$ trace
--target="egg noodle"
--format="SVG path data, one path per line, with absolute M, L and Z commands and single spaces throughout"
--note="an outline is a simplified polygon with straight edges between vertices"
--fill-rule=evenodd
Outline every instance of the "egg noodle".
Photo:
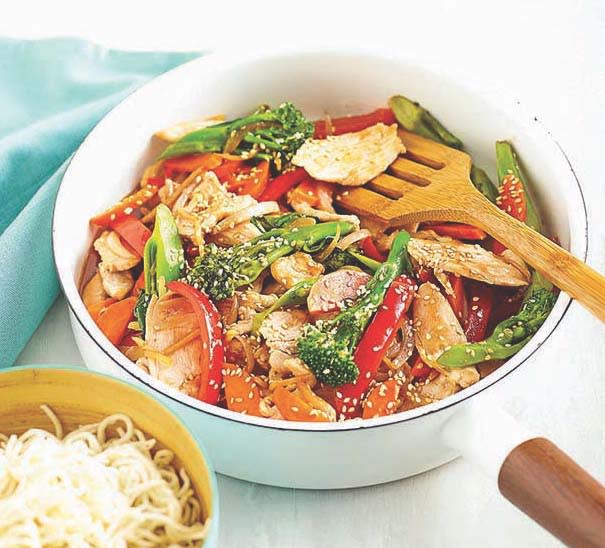
M 174 454 L 165 448 L 152 451 L 157 441 L 144 435 L 125 414 L 110 415 L 98 423 L 84 426 L 64 435 L 60 421 L 48 406 L 41 407 L 54 425 L 55 434 L 34 427 L 20 435 L 0 435 L 0 546 L 21 547 L 115 547 L 200 546 L 207 534 L 209 521 L 205 520 L 187 473 L 173 465 Z

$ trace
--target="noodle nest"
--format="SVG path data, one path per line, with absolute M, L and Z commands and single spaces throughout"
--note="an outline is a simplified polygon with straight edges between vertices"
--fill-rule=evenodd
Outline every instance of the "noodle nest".
M 55 427 L 55 434 L 39 429 L 31 429 L 20 435 L 0 435 L 0 546 L 22 547 L 119 547 L 200 546 L 207 535 L 209 520 L 204 521 L 200 504 L 185 471 L 174 467 L 174 454 L 165 448 L 152 451 L 157 441 L 144 435 L 127 415 L 121 414 L 110 415 L 98 423 L 84 426 L 65 435 L 60 421 L 48 406 L 42 405 L 43 409 Z

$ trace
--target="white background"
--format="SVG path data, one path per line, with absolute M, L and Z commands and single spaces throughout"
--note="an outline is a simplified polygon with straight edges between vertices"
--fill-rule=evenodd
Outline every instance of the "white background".
M 605 131 L 605 6 L 600 1 L 523 1 L 341 2 L 316 1 L 286 2 L 165 1 L 161 2 L 64 1 L 38 2 L 16 0 L 3 4 L 0 34 L 21 37 L 77 35 L 111 46 L 134 49 L 207 50 L 221 48 L 247 49 L 275 44 L 385 46 L 439 67 L 488 89 L 502 89 L 516 97 L 545 122 L 569 154 L 585 191 L 590 217 L 589 262 L 605 272 L 605 231 L 602 219 L 605 197 L 603 175 Z M 435 471 L 387 485 L 346 491 L 317 492 L 274 489 L 219 476 L 222 507 L 221 546 L 342 548 L 408 546 L 553 546 L 556 541 L 503 500 L 494 485 L 460 459 Z M 574 304 L 556 333 L 531 361 L 491 391 L 511 413 L 558 443 L 601 480 L 605 480 L 604 422 L 605 354 L 605 328 Z M 20 358 L 20 363 L 82 363 L 68 327 L 65 305 L 61 298 Z M 380 467 L 380 448 L 376 449 L 376 460 L 368 465 Z

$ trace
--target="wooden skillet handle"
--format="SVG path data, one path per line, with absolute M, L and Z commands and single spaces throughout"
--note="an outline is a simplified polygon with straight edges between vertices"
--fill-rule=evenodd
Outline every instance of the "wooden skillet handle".
M 550 240 L 508 215 L 477 192 L 473 192 L 466 209 L 471 220 L 514 252 L 558 287 L 583 305 L 601 321 L 605 322 L 605 277 Z
M 498 481 L 500 491 L 508 500 L 566 544 L 570 546 L 605 547 L 605 488 L 555 445 L 545 438 L 534 438 L 520 444 L 507 456 L 500 470 Z

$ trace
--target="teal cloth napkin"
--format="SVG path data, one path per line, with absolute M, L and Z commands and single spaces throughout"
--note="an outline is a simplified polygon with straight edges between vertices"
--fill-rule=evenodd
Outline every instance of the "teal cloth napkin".
M 72 154 L 95 124 L 116 104 L 147 80 L 199 55 L 194 53 L 129 52 L 110 50 L 80 40 L 70 39 L 52 39 L 37 41 L 25 41 L 0 38 L 0 347 L 0 368 L 12 365 L 56 298 L 59 290 L 51 252 L 51 217 L 56 192 Z

